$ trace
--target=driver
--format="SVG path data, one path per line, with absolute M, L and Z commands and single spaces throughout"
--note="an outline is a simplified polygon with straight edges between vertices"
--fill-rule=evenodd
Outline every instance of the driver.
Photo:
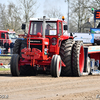
M 46 27 L 45 35 L 49 35 L 50 25 L 48 23 Z

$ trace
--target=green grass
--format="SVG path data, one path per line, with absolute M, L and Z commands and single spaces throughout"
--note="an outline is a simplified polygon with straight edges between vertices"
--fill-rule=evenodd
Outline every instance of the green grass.
M 11 59 L 11 57 L 4 56 L 0 56 L 0 59 Z
M 9 68 L 0 68 L 0 71 L 9 71 L 11 69 Z

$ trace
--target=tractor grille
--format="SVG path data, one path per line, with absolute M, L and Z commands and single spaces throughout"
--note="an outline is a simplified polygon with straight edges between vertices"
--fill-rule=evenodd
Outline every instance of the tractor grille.
M 36 48 L 40 50 L 41 50 L 42 53 L 42 45 L 30 45 L 31 50 L 32 48 Z
M 32 43 L 41 44 L 42 42 L 42 40 L 30 39 L 30 43 Z

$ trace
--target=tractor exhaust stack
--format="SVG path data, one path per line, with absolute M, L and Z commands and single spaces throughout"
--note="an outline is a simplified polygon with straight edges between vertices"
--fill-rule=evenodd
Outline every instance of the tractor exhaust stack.
M 45 20 L 46 16 L 43 16 L 43 38 L 45 38 Z

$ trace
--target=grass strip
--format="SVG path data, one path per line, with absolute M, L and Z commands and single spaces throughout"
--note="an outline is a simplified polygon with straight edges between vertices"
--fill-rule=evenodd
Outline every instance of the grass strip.
M 9 71 L 11 69 L 9 68 L 0 68 L 0 71 Z

